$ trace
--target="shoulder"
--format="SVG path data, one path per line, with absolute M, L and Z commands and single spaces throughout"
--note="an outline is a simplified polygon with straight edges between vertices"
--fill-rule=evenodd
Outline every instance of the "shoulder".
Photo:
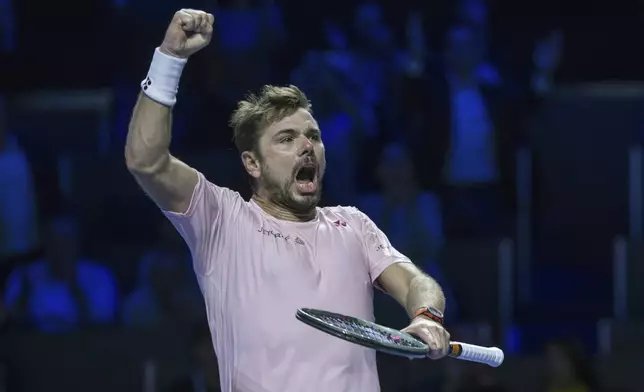
M 339 220 L 344 221 L 351 224 L 356 225 L 362 226 L 367 222 L 371 222 L 368 216 L 358 208 L 354 206 L 336 206 L 332 207 L 325 207 L 320 209 L 321 214 L 325 219 L 334 221 Z
M 205 175 L 197 170 L 196 170 L 199 180 L 196 189 L 214 194 L 228 198 L 230 200 L 239 200 L 243 201 L 243 197 L 238 192 L 222 186 L 219 186 L 208 180 Z
M 197 171 L 199 179 L 192 196 L 191 203 L 186 214 L 194 213 L 194 210 L 202 208 L 219 210 L 220 209 L 238 210 L 245 207 L 247 203 L 239 193 L 226 187 L 219 186 L 209 181 L 201 172 Z

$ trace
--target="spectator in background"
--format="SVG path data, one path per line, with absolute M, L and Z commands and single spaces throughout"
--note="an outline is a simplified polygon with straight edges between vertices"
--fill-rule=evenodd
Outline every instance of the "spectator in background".
M 279 60 L 282 54 L 286 40 L 286 35 L 281 6 L 271 0 L 205 0 L 204 4 L 205 10 L 215 15 L 214 31 L 211 45 L 200 54 L 201 59 L 194 64 L 202 69 L 193 73 L 184 84 L 185 91 L 189 91 L 191 85 L 198 86 L 197 92 L 186 95 L 185 99 L 195 100 L 187 105 L 178 105 L 173 115 L 180 122 L 173 125 L 173 144 L 177 126 L 179 132 L 186 132 L 185 139 L 180 139 L 181 145 L 194 151 L 206 149 L 210 153 L 213 147 L 229 148 L 230 136 L 225 132 L 204 132 L 204 124 L 226 124 L 229 120 L 229 113 L 233 111 L 239 98 L 265 84 L 286 83 L 291 70 L 283 67 Z M 123 125 L 129 123 L 130 106 L 123 105 L 128 114 L 124 119 Z
M 291 78 L 295 84 L 303 87 L 314 104 L 317 122 L 323 131 L 327 157 L 327 173 L 331 173 L 333 180 L 325 183 L 325 204 L 355 204 L 358 186 L 358 153 L 360 141 L 366 137 L 365 126 L 360 99 L 360 89 L 352 81 L 351 76 L 359 65 L 357 56 L 349 48 L 348 37 L 338 24 L 328 20 L 324 24 L 324 32 L 327 50 L 312 50 L 306 53 L 302 63 L 294 71 Z
M 539 40 L 535 46 L 533 54 L 533 63 L 534 67 L 531 78 L 530 85 L 533 94 L 537 97 L 543 96 L 550 92 L 554 83 L 553 78 L 555 73 L 558 69 L 563 55 L 564 41 L 564 35 L 562 30 L 555 29 L 548 32 L 543 38 Z
M 544 392 L 597 392 L 601 390 L 593 366 L 581 347 L 577 342 L 569 340 L 558 340 L 550 342 L 546 347 L 544 359 L 546 367 L 547 375 L 546 380 L 547 384 L 543 389 Z
M 8 53 L 13 52 L 16 48 L 17 42 L 16 37 L 15 16 L 13 8 L 12 0 L 0 0 L 0 53 Z
M 485 0 L 461 0 L 457 2 L 457 22 L 468 25 L 473 31 L 480 47 L 488 48 L 488 21 L 489 23 L 488 7 Z
M 410 259 L 425 263 L 422 268 L 430 273 L 443 241 L 440 202 L 435 194 L 421 191 L 418 185 L 411 160 L 407 151 L 403 145 L 394 143 L 386 145 L 383 149 L 377 169 L 377 176 L 381 189 L 381 193 L 365 195 L 361 201 L 362 210 L 387 232 L 392 243 L 398 249 L 404 249 L 405 254 L 411 254 Z
M 169 385 L 165 392 L 220 392 L 220 383 L 217 360 L 213 347 L 211 334 L 207 324 L 204 325 L 200 324 L 192 330 L 192 361 L 190 372 L 186 375 L 177 379 Z
M 275 59 L 280 52 L 285 41 L 286 35 L 281 8 L 271 0 L 209 0 L 209 11 L 216 15 L 215 30 L 213 40 L 217 44 L 212 46 L 217 53 L 217 65 L 220 69 L 214 69 L 209 73 L 217 78 L 214 89 L 220 95 L 219 99 L 227 103 L 233 104 L 242 96 L 268 82 L 278 80 L 279 64 Z
M 146 328 L 158 327 L 175 323 L 182 325 L 189 325 L 204 317 L 203 301 L 198 292 L 188 281 L 186 267 L 189 263 L 179 253 L 163 249 L 154 249 L 147 252 L 141 260 L 139 267 L 139 285 L 125 300 L 123 308 L 123 323 L 129 327 Z
M 369 194 L 362 196 L 358 207 L 373 220 L 379 228 L 385 232 L 393 246 L 408 255 L 416 263 L 438 281 L 449 301 L 445 315 L 452 320 L 456 307 L 449 289 L 442 277 L 436 258 L 442 243 L 442 232 L 439 200 L 434 194 L 422 192 L 418 187 L 411 162 L 405 148 L 398 144 L 389 144 L 383 148 L 377 170 L 377 178 L 381 187 L 381 193 Z M 417 378 L 411 376 L 412 364 L 407 359 L 378 354 L 378 365 L 382 391 L 391 391 L 412 387 Z M 374 291 L 374 311 L 376 322 L 395 328 L 402 328 L 408 323 L 408 315 L 392 297 L 381 291 Z M 401 379 L 410 384 L 401 385 Z
M 35 250 L 38 245 L 37 241 L 38 233 L 36 200 L 35 195 L 33 179 L 30 166 L 25 154 L 19 145 L 14 135 L 9 132 L 5 119 L 4 100 L 0 93 L 0 242 L 0 272 L 2 268 L 2 261 L 14 256 L 23 255 Z M 1 273 L 0 277 L 6 276 Z
M 86 325 L 105 325 L 113 322 L 117 306 L 117 288 L 115 277 L 110 269 L 94 261 L 78 258 L 78 228 L 74 219 L 68 216 L 57 216 L 48 223 L 45 235 L 45 253 L 42 259 L 28 265 L 16 267 L 9 276 L 5 296 L 6 304 L 10 317 L 19 322 L 23 322 L 45 332 L 59 332 L 72 330 Z
M 476 73 L 479 79 L 486 84 L 498 86 L 503 83 L 505 79 L 499 70 L 496 64 L 492 63 L 489 58 L 491 49 L 490 40 L 489 12 L 488 5 L 486 0 L 459 0 L 457 7 L 457 22 L 468 27 L 472 32 L 474 44 L 481 52 L 479 63 L 476 68 Z
M 445 52 L 444 68 L 424 81 L 425 92 L 414 86 L 417 111 L 425 121 L 416 120 L 413 126 L 418 129 L 420 124 L 425 124 L 423 130 L 411 135 L 410 140 L 419 169 L 436 189 L 441 189 L 443 200 L 443 215 L 447 237 L 465 237 L 496 236 L 506 229 L 507 207 L 514 202 L 514 154 L 521 125 L 519 115 L 523 112 L 515 107 L 521 100 L 509 93 L 508 86 L 493 78 L 481 66 L 486 64 L 486 48 L 480 46 L 475 36 L 475 31 L 467 25 L 456 25 L 448 32 Z M 419 111 L 422 104 L 426 110 Z
M 354 49 L 358 57 L 357 65 L 348 76 L 347 82 L 355 85 L 359 94 L 357 98 L 361 106 L 361 113 L 365 128 L 370 135 L 374 136 L 380 133 L 397 133 L 394 106 L 389 99 L 393 86 L 393 82 L 399 70 L 399 65 L 401 54 L 396 45 L 392 31 L 385 21 L 382 6 L 375 2 L 366 2 L 357 7 L 354 14 L 353 33 Z
M 434 193 L 420 191 L 410 158 L 406 149 L 401 144 L 390 144 L 384 147 L 377 170 L 377 177 L 381 186 L 381 193 L 364 195 L 360 202 L 360 209 L 372 219 L 388 236 L 393 246 L 405 253 L 440 283 L 450 303 L 446 310 L 448 317 L 453 320 L 456 309 L 455 303 L 438 264 L 437 258 L 443 243 L 441 211 L 439 198 Z M 385 325 L 402 326 L 407 322 L 407 315 L 387 296 L 383 296 L 382 301 L 395 306 L 391 307 L 383 305 L 378 307 L 384 311 L 380 318 Z M 392 317 L 395 313 L 400 316 L 396 319 L 383 320 L 383 318 Z

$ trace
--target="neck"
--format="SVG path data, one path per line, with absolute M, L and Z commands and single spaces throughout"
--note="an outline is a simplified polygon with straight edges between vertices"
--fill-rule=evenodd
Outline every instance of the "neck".
M 252 198 L 261 209 L 268 214 L 280 220 L 299 222 L 304 222 L 314 220 L 317 212 L 314 206 L 310 211 L 302 212 L 294 211 L 283 204 L 277 203 L 259 194 L 253 194 Z

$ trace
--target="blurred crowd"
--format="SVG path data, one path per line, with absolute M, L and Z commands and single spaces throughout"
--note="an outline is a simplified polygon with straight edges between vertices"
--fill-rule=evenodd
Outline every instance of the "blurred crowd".
M 513 233 L 516 210 L 515 153 L 527 140 L 524 129 L 543 98 L 551 91 L 564 51 L 564 32 L 546 21 L 523 35 L 496 34 L 490 23 L 491 11 L 486 0 L 457 0 L 430 8 L 363 2 L 326 7 L 320 2 L 284 4 L 270 0 L 203 1 L 189 7 L 206 9 L 216 15 L 216 34 L 208 51 L 192 59 L 183 79 L 174 120 L 172 152 L 209 167 L 196 166 L 202 171 L 237 173 L 238 157 L 230 153 L 231 134 L 226 125 L 233 107 L 248 92 L 266 84 L 296 84 L 307 93 L 322 131 L 328 162 L 323 204 L 358 205 L 389 237 L 393 244 L 442 283 L 449 299 L 448 315 L 451 320 L 469 320 L 468 310 L 444 278 L 439 256 L 446 241 L 461 238 L 500 238 Z M 173 1 L 118 0 L 80 6 L 89 15 L 79 16 L 73 25 L 62 24 L 51 48 L 38 36 L 21 34 L 27 23 L 51 25 L 61 11 L 41 12 L 20 26 L 20 11 L 31 1 L 0 0 L 0 49 L 6 58 L 29 59 L 35 43 L 52 61 L 74 51 L 73 62 L 53 66 L 61 78 L 47 84 L 67 88 L 90 85 L 81 96 L 52 98 L 52 108 L 71 100 L 66 111 L 29 111 L 19 98 L 20 86 L 0 93 L 0 281 L 0 322 L 6 330 L 57 333 L 118 326 L 134 329 L 172 328 L 194 338 L 194 370 L 171 384 L 169 391 L 218 391 L 214 358 L 207 329 L 203 327 L 205 311 L 190 265 L 190 255 L 174 230 L 124 175 L 122 148 L 139 82 L 174 10 L 189 5 Z M 385 371 L 408 375 L 408 383 L 396 377 L 383 377 L 383 391 L 502 391 L 491 372 L 479 368 L 465 375 L 447 368 L 444 380 L 424 380 L 420 365 L 384 357 Z M 540 390 L 554 392 L 587 392 L 598 387 L 584 359 L 569 342 L 555 342 L 545 350 L 550 375 Z M 380 323 L 403 327 L 407 317 L 388 296 L 376 293 L 376 318 Z M 100 87 L 109 94 L 108 115 L 86 108 Z M 249 195 L 241 176 L 223 183 Z M 114 52 L 114 39 L 121 41 L 123 52 Z

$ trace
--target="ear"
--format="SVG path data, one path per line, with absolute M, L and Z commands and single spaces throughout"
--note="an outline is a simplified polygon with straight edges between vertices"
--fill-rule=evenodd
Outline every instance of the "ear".
M 249 151 L 244 151 L 241 155 L 242 162 L 248 174 L 252 177 L 256 179 L 260 178 L 261 172 L 261 168 L 259 160 L 255 154 Z

